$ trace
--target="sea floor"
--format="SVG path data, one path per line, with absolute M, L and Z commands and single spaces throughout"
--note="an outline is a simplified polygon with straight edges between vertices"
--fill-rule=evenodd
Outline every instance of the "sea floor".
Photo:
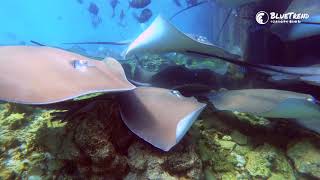
M 180 143 L 167 153 L 153 147 L 136 136 L 128 130 L 121 120 L 117 110 L 117 106 L 111 102 L 99 102 L 68 114 L 60 110 L 45 110 L 38 107 L 34 107 L 5 103 L 0 104 L 0 179 L 28 179 L 32 180 L 43 179 L 158 179 L 204 179 L 208 180 L 219 179 L 227 180 L 238 179 L 267 179 L 271 180 L 292 179 L 320 179 L 320 152 L 319 137 L 313 134 L 288 125 L 282 122 L 275 123 L 266 119 L 241 113 L 234 114 L 221 112 L 217 113 L 207 108 Z

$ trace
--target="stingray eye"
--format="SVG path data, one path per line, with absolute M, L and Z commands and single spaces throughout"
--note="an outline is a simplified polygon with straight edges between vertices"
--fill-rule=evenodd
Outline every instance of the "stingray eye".
M 315 102 L 315 99 L 312 97 L 307 98 L 306 100 L 311 102 Z
M 171 90 L 170 93 L 175 96 L 181 98 L 179 97 L 183 97 L 182 96 L 179 91 L 175 90 Z

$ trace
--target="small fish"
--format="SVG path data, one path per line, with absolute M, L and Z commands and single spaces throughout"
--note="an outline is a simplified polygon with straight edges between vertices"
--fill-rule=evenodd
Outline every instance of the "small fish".
M 63 18 L 62 16 L 58 16 L 57 19 L 58 20 L 60 21 L 64 19 Z
M 111 6 L 113 10 L 112 15 L 112 19 L 115 15 L 115 10 L 116 6 L 120 3 L 119 2 L 118 0 L 111 0 L 110 2 L 110 6 Z
M 147 8 L 143 10 L 142 11 L 140 14 L 141 15 L 133 14 L 133 15 L 137 20 L 139 23 L 144 23 L 148 21 L 152 16 L 153 14 L 151 10 Z
M 97 16 L 99 12 L 99 10 L 98 6 L 94 3 L 91 2 L 88 9 L 89 12 L 94 15 Z
M 78 0 L 76 1 L 80 4 L 83 4 L 83 0 Z
M 210 1 L 203 1 L 195 3 L 192 2 L 190 6 L 188 2 L 187 5 L 188 3 L 188 7 L 185 8 L 180 10 L 174 14 L 174 15 L 170 17 L 170 21 L 171 20 L 176 16 L 187 10 L 191 9 L 198 6 L 209 2 Z
M 120 21 L 120 23 L 122 23 L 125 16 L 124 10 L 122 9 L 119 17 Z
M 131 7 L 133 8 L 140 9 L 144 8 L 150 4 L 151 2 L 151 0 L 133 0 L 129 1 L 129 8 Z
M 180 0 L 173 0 L 173 2 L 174 2 L 176 6 L 181 7 L 182 6 Z
M 188 6 L 193 6 L 197 4 L 198 4 L 198 0 L 186 0 L 187 7 Z

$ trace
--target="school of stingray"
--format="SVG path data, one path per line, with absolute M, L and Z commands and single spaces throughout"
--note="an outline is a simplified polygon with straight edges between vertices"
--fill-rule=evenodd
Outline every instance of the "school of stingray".
M 72 101 L 77 97 L 93 93 L 103 93 L 113 95 L 119 100 L 121 117 L 128 128 L 139 137 L 156 147 L 165 151 L 169 150 L 180 141 L 207 105 L 199 101 L 194 97 L 185 97 L 177 90 L 170 88 L 163 88 L 151 83 L 146 85 L 130 81 L 126 76 L 124 69 L 115 58 L 107 57 L 102 61 L 89 58 L 81 55 L 57 48 L 42 46 L 0 46 L 0 53 L 0 99 L 9 102 L 33 105 L 45 105 Z M 190 55 L 212 57 L 257 71 L 277 80 L 287 80 L 291 82 L 301 82 L 320 87 L 320 67 L 316 66 L 304 67 L 295 67 L 273 66 L 265 64 L 255 64 L 244 61 L 242 56 L 228 51 L 193 35 L 186 34 L 180 31 L 167 20 L 159 15 L 150 26 L 129 44 L 123 55 L 126 58 L 145 53 L 159 53 L 176 52 Z M 318 101 L 311 95 L 292 91 L 272 89 L 247 89 L 216 91 L 210 91 L 205 95 L 213 105 L 216 111 L 234 111 L 248 113 L 268 118 L 282 118 L 300 124 L 301 128 L 305 128 L 316 133 L 320 133 L 320 107 Z M 316 21 L 320 17 L 315 12 L 307 22 L 284 27 L 278 24 L 270 28 L 285 41 L 300 39 L 320 34 L 320 26 Z

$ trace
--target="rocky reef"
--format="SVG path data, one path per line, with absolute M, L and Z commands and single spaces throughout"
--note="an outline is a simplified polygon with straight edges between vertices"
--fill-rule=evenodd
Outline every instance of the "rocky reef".
M 112 98 L 108 100 L 94 101 L 86 103 L 74 110 L 65 111 L 61 110 L 48 110 L 40 108 L 6 103 L 0 104 L 0 179 L 128 179 L 220 179 L 267 179 L 271 180 L 286 179 L 320 179 L 320 156 L 319 137 L 310 133 L 294 130 L 287 131 L 286 124 L 275 125 L 271 122 L 265 119 L 244 114 L 235 113 L 213 112 L 209 106 L 203 113 L 180 143 L 167 153 L 155 148 L 131 133 L 123 123 L 119 114 L 117 103 Z

